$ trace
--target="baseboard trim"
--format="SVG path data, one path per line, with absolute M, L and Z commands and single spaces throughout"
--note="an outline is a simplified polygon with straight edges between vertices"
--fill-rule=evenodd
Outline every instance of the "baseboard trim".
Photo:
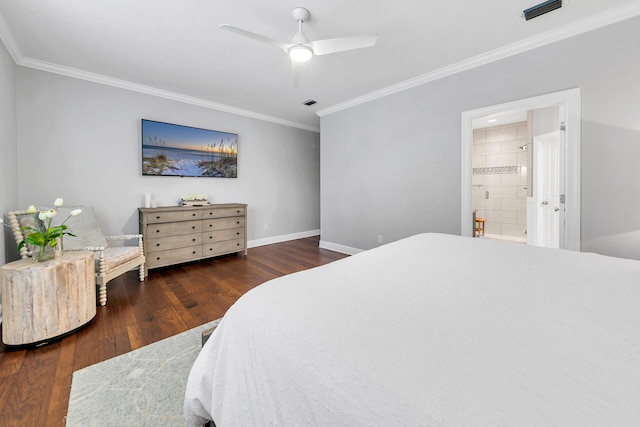
M 250 248 L 289 241 L 303 238 L 316 236 L 320 235 L 320 230 L 318 229 L 316 230 L 310 230 L 302 232 L 270 237 L 261 239 L 257 239 L 251 240 L 247 242 L 247 247 Z
M 354 255 L 358 253 L 363 252 L 363 250 L 334 243 L 320 240 L 319 246 L 324 249 L 349 255 Z

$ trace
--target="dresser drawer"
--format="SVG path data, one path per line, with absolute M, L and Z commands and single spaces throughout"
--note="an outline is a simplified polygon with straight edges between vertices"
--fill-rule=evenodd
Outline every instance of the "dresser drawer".
M 203 244 L 223 241 L 237 239 L 244 239 L 245 235 L 245 228 L 235 228 L 237 229 L 216 230 L 218 231 L 207 232 L 203 233 Z
M 196 246 L 194 247 L 189 247 L 162 251 L 151 253 L 149 253 L 146 259 L 147 268 L 152 268 L 186 262 L 202 258 L 202 246 Z
M 245 243 L 244 239 L 235 239 L 221 242 L 212 243 L 208 244 L 206 242 L 203 246 L 203 255 L 204 257 L 243 251 L 245 248 Z
M 202 231 L 206 232 L 226 229 L 237 228 L 245 228 L 245 217 L 231 217 L 229 218 L 221 218 L 205 220 L 202 221 L 203 224 Z
M 186 210 L 182 211 L 154 212 L 148 215 L 147 221 L 151 224 L 154 223 L 163 223 L 181 221 L 195 220 L 202 219 L 202 210 Z
M 245 216 L 246 209 L 243 205 L 238 207 L 230 207 L 211 209 L 203 209 L 203 219 L 212 218 L 220 218 L 238 216 Z
M 140 231 L 143 236 L 143 248 L 146 259 L 147 271 L 155 268 L 168 266 L 236 252 L 242 252 L 246 254 L 247 238 L 246 224 L 247 205 L 240 203 L 227 203 L 197 207 L 181 207 L 139 208 L 139 217 Z
M 202 233 L 194 233 L 175 236 L 155 238 L 150 238 L 147 243 L 148 247 L 148 252 L 152 253 L 160 251 L 201 245 L 203 241 L 203 237 Z
M 188 221 L 168 223 L 150 224 L 148 226 L 147 232 L 144 236 L 149 239 L 159 237 L 163 237 L 197 233 L 202 233 L 202 221 L 198 220 L 199 221 Z

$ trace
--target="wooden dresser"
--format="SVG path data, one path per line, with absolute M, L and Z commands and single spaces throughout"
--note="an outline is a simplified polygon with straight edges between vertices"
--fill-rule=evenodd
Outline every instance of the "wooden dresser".
M 143 236 L 144 251 L 147 270 L 236 252 L 243 252 L 246 256 L 247 242 L 246 224 L 247 204 L 218 204 L 201 207 L 179 207 L 139 208 L 140 232 Z

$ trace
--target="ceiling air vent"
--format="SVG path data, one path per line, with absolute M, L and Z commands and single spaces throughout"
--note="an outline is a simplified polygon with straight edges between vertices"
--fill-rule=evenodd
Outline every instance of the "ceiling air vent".
M 317 103 L 315 100 L 311 99 L 307 100 L 302 102 L 302 103 L 307 106 L 309 106 L 313 105 Z
M 527 9 L 523 11 L 523 16 L 525 20 L 529 20 L 562 7 L 562 0 L 549 0 Z

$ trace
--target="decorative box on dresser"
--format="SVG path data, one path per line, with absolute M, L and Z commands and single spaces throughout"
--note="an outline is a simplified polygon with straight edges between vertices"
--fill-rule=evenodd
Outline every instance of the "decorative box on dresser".
M 239 252 L 247 253 L 246 226 L 247 204 L 231 203 L 229 204 L 216 204 L 194 207 L 177 206 L 173 207 L 139 208 L 140 231 L 143 236 L 143 241 L 147 270 L 155 268 L 183 263 L 221 255 Z

